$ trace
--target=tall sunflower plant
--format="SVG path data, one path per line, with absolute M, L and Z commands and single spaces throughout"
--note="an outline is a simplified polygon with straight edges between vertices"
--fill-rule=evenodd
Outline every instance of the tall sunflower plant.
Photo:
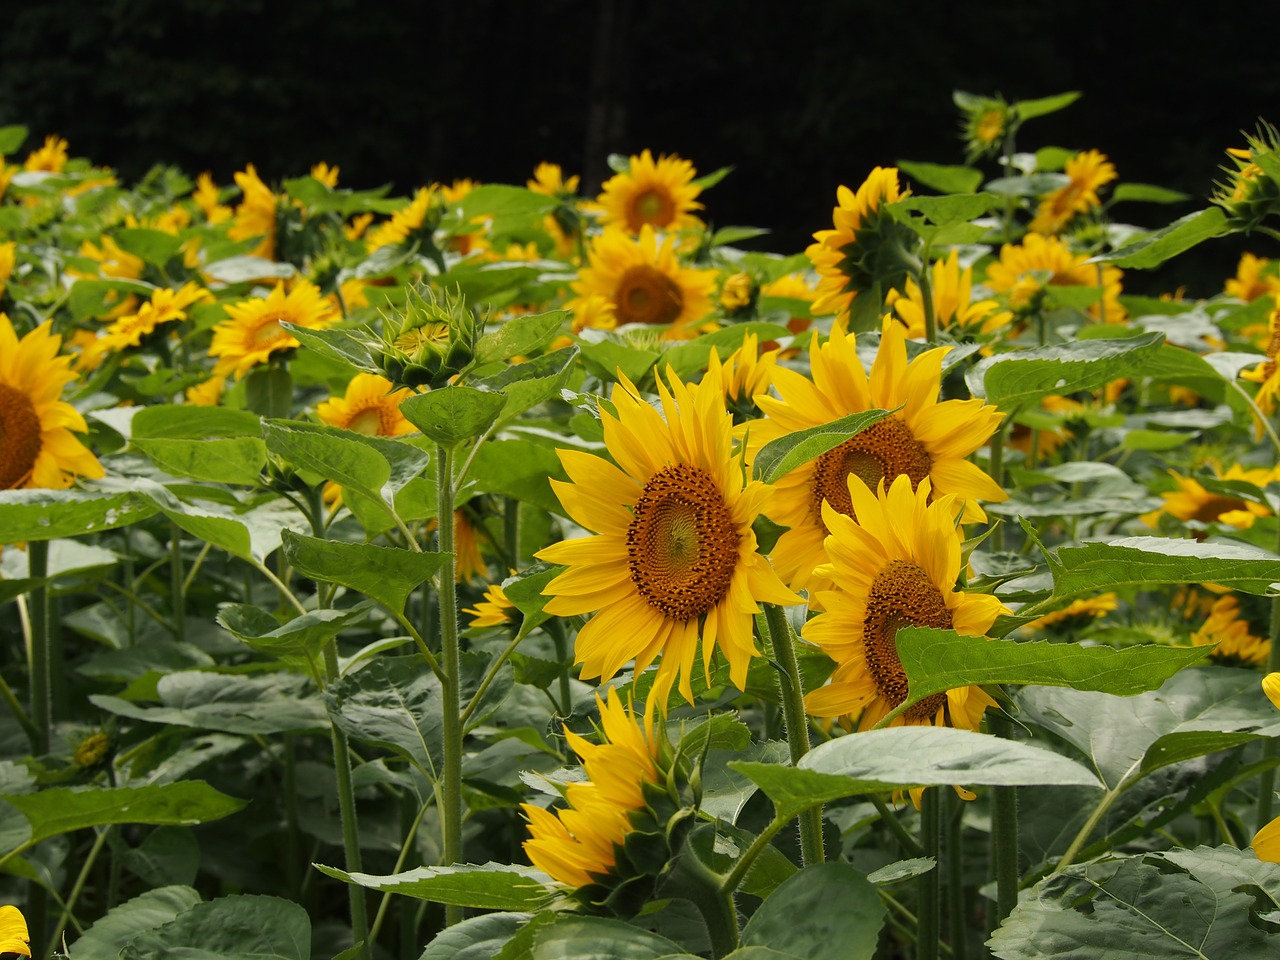
M 1042 957 L 1047 929 L 1057 951 L 1083 957 L 1195 948 L 1202 957 L 1266 956 L 1280 902 L 1275 799 L 1280 551 L 1277 385 L 1276 136 L 1266 124 L 1229 147 L 1200 200 L 1128 180 L 1098 145 L 1030 146 L 1079 95 L 1013 101 L 960 93 L 960 162 L 899 161 L 832 185 L 837 205 L 805 251 L 769 251 L 755 227 L 711 227 L 718 179 L 668 150 L 617 157 L 598 191 L 550 161 L 513 183 L 426 181 L 405 196 L 347 187 L 326 162 L 297 177 L 248 163 L 228 181 L 160 165 L 135 185 L 23 127 L 0 128 L 0 435 L 0 947 L 19 956 L 154 956 L 197 950 L 296 957 L 795 956 L 830 958 Z M 1225 279 L 1197 261 L 1197 247 L 1229 233 L 1260 241 Z M 1114 219 L 1143 203 L 1177 214 L 1154 231 Z M 1147 282 L 1155 266 L 1180 278 L 1171 292 Z

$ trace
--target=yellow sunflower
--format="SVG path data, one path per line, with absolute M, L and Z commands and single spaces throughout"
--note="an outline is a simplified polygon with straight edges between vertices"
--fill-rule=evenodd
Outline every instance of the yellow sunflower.
M 909 477 L 898 476 L 886 492 L 883 480 L 874 495 L 858 477 L 849 477 L 847 484 L 857 520 L 825 505 L 824 519 L 831 531 L 825 545 L 830 560 L 823 573 L 837 588 L 820 594 L 824 611 L 805 625 L 804 637 L 816 644 L 837 663 L 830 682 L 806 695 L 805 706 L 810 715 L 839 718 L 863 731 L 873 726 L 908 697 L 908 682 L 896 648 L 896 630 L 904 625 L 950 629 L 964 636 L 982 636 L 1006 609 L 996 597 L 955 590 L 961 567 L 961 545 L 953 522 L 959 506 L 951 495 L 932 501 L 929 480 L 923 479 L 913 492 Z M 946 725 L 975 731 L 986 708 L 996 704 L 979 686 L 967 686 L 930 696 L 895 719 L 891 725 Z
M 245 171 L 235 173 L 233 177 L 242 190 L 241 202 L 234 210 L 234 222 L 228 230 L 228 236 L 234 240 L 261 238 L 260 244 L 251 251 L 252 255 L 270 260 L 274 258 L 277 224 L 277 199 L 270 189 L 258 176 L 254 164 L 248 164 Z
M 418 188 L 412 200 L 407 206 L 393 213 L 390 220 L 369 231 L 365 240 L 366 250 L 371 253 L 382 247 L 403 243 L 413 233 L 422 228 L 430 208 L 435 191 L 435 186 Z
M 414 392 L 408 388 L 394 389 L 391 381 L 379 375 L 358 372 L 352 379 L 341 397 L 334 396 L 318 405 L 316 411 L 318 419 L 323 423 L 373 436 L 394 437 L 416 432 L 417 428 L 400 413 L 400 404 Z
M 279 324 L 286 322 L 312 329 L 322 329 L 336 322 L 338 316 L 329 301 L 321 295 L 318 287 L 306 280 L 300 280 L 286 296 L 283 283 L 278 283 L 267 298 L 256 297 L 225 306 L 229 319 L 218 324 L 214 329 L 209 355 L 218 359 L 213 372 L 218 376 L 233 372 L 237 381 L 257 365 L 266 362 L 272 354 L 297 347 L 300 343 Z
M 1116 179 L 1118 175 L 1115 167 L 1104 155 L 1095 149 L 1077 154 L 1067 161 L 1064 172 L 1069 179 L 1068 183 L 1044 197 L 1028 229 L 1033 232 L 1046 235 L 1057 234 L 1078 214 L 1085 213 L 1099 206 L 1101 202 L 1097 192 L 1100 187 Z
M 220 223 L 232 217 L 233 213 L 231 208 L 220 203 L 220 192 L 213 180 L 211 174 L 204 172 L 197 177 L 196 189 L 192 192 L 192 198 L 199 209 L 204 213 L 207 223 L 212 224 Z
M 16 241 L 11 241 L 6 243 L 0 243 L 0 297 L 4 294 L 6 284 L 12 275 L 15 266 L 16 254 Z
M 577 174 L 564 179 L 561 165 L 543 162 L 536 166 L 533 177 L 527 181 L 526 185 L 529 190 L 551 197 L 563 198 L 575 196 L 577 191 L 580 179 Z
M 1259 860 L 1269 862 L 1280 863 L 1280 817 L 1277 817 L 1258 831 L 1253 838 L 1251 846 Z M 1273 672 L 1266 675 L 1262 681 L 1263 690 L 1273 705 L 1280 710 L 1280 673 Z
M 876 167 L 856 192 L 842 185 L 837 190 L 838 205 L 833 209 L 833 229 L 814 232 L 815 242 L 806 249 L 806 253 L 820 277 L 812 310 L 817 315 L 836 313 L 840 322 L 847 320 L 854 297 L 863 290 L 871 288 L 869 278 L 861 262 L 872 237 L 881 224 L 880 210 L 883 205 L 896 202 L 907 195 L 899 189 L 898 169 Z
M 1127 313 L 1118 300 L 1122 287 L 1122 272 L 1119 268 L 1089 263 L 1087 256 L 1074 254 L 1061 239 L 1028 232 L 1020 245 L 1006 244 L 1002 246 L 999 260 L 988 267 L 986 283 L 993 291 L 1007 295 L 1011 306 L 1019 312 L 1033 312 L 1039 309 L 1040 297 L 1048 286 L 1082 286 L 1102 289 L 1101 301 L 1088 307 L 1089 314 L 1108 323 L 1121 323 L 1127 321 Z
M 960 271 L 957 249 L 953 249 L 948 256 L 935 262 L 932 269 L 931 290 L 936 328 L 942 330 L 954 328 L 960 333 L 991 333 L 1013 320 L 1010 312 L 1000 310 L 997 301 L 989 299 L 972 302 L 972 266 Z M 908 330 L 908 336 L 913 339 L 923 338 L 926 334 L 923 293 L 915 281 L 908 277 L 905 287 L 905 294 L 888 300 Z
M 81 278 L 94 279 L 99 278 L 140 280 L 145 265 L 142 259 L 120 248 L 112 237 L 103 234 L 99 244 L 86 240 L 80 246 L 78 252 L 81 256 L 97 262 L 99 272 L 95 274 L 71 268 L 67 271 L 70 275 Z M 135 294 L 109 290 L 105 296 L 106 303 L 113 304 L 109 310 L 101 315 L 100 319 L 113 319 L 131 312 L 137 307 L 138 299 Z
M 312 166 L 310 173 L 311 177 L 331 189 L 335 189 L 338 185 L 338 181 L 340 168 L 336 166 L 330 167 L 326 162 L 322 161 Z
M 128 347 L 137 347 L 143 337 L 151 333 L 161 324 L 187 319 L 187 308 L 201 301 L 210 301 L 214 298 L 209 291 L 192 282 L 188 282 L 178 290 L 159 288 L 154 292 L 149 302 L 143 304 L 136 314 L 130 314 L 117 318 L 106 330 L 98 349 L 118 352 Z
M 513 615 L 518 608 L 506 597 L 501 584 L 488 584 L 482 601 L 477 602 L 475 607 L 464 608 L 463 612 L 472 615 L 470 626 L 477 628 L 503 626 L 513 622 Z
M 188 404 L 201 406 L 218 406 L 225 384 L 225 376 L 214 376 L 186 390 L 185 395 Z
M 0 199 L 3 199 L 14 176 L 19 169 L 15 166 L 6 165 L 4 156 L 0 153 Z
M 549 614 L 569 616 L 596 612 L 577 635 L 574 658 L 583 665 L 582 678 L 609 680 L 631 659 L 638 675 L 662 654 L 653 690 L 654 703 L 665 706 L 674 681 L 687 701 L 694 701 L 690 679 L 701 635 L 702 661 L 707 672 L 717 646 L 728 659 L 731 681 L 741 690 L 751 657 L 758 655 L 752 632 L 759 601 L 786 605 L 799 603 L 757 551 L 753 524 L 771 497 L 771 489 L 758 481 L 744 482 L 742 466 L 732 456 L 731 425 L 719 383 L 684 384 L 668 370 L 669 387 L 659 380 L 662 414 L 649 405 L 625 378 L 611 392 L 616 415 L 601 407 L 606 448 L 618 465 L 580 450 L 557 451 L 571 482 L 550 481 L 570 518 L 596 535 L 554 544 L 536 554 L 540 559 L 570 567 L 545 587 Z
M 59 489 L 69 487 L 75 475 L 99 479 L 105 474 L 99 461 L 71 432 L 87 433 L 87 426 L 79 411 L 60 399 L 64 386 L 77 378 L 71 368 L 72 358 L 59 354 L 61 338 L 51 333 L 51 321 L 46 321 L 19 340 L 7 315 L 0 312 L 0 490 L 26 488 Z
M 728 313 L 741 310 L 751 304 L 754 284 L 750 275 L 743 272 L 737 272 L 724 278 L 720 288 L 719 300 L 720 306 Z
M 1028 464 L 1051 460 L 1060 448 L 1075 437 L 1074 433 L 1064 425 L 1049 429 L 1034 429 L 1023 424 L 1015 424 L 1009 432 L 1009 446 L 1023 453 L 1027 458 Z M 1040 405 L 1043 410 L 1064 422 L 1084 413 L 1085 404 L 1070 398 L 1057 395 L 1043 397 Z
M 691 162 L 674 155 L 661 155 L 656 162 L 646 148 L 640 155 L 631 157 L 627 172 L 616 174 L 604 183 L 597 202 L 603 211 L 603 222 L 606 226 L 615 225 L 634 236 L 645 226 L 674 231 L 696 226 L 701 222 L 691 211 L 702 209 L 702 204 L 696 200 L 702 189 L 693 182 L 696 172 Z
M 1267 295 L 1275 296 L 1280 290 L 1280 276 L 1276 275 L 1270 259 L 1258 257 L 1247 252 L 1242 255 L 1237 268 L 1236 276 L 1227 280 L 1224 286 L 1224 291 L 1227 296 L 1250 302 Z
M 617 325 L 641 324 L 662 326 L 678 338 L 690 326 L 705 318 L 711 309 L 710 295 L 715 285 L 715 271 L 683 268 L 677 258 L 674 238 L 664 238 L 661 242 L 652 228 L 645 224 L 636 240 L 616 228 L 609 228 L 592 242 L 588 255 L 588 265 L 579 270 L 578 279 L 570 285 L 577 295 L 568 305 L 578 317 L 587 311 L 592 295 L 602 296 L 611 304 Z
M 1167 513 L 1183 521 L 1198 521 L 1205 524 L 1222 523 L 1238 529 L 1248 529 L 1258 518 L 1272 515 L 1270 510 L 1263 504 L 1224 494 L 1209 491 L 1195 479 L 1170 470 L 1178 488 L 1161 494 L 1164 503 L 1162 507 L 1141 517 L 1150 527 L 1156 527 L 1161 516 Z M 1220 463 L 1211 460 L 1207 462 L 1217 478 L 1226 481 L 1242 481 L 1260 488 L 1277 479 L 1277 470 L 1262 468 L 1246 468 L 1239 464 L 1232 464 L 1224 473 Z
M 55 135 L 49 135 L 42 146 L 29 154 L 24 165 L 25 171 L 37 171 L 57 173 L 62 171 L 68 159 L 68 142 L 64 139 Z
M 1038 633 L 1052 627 L 1070 628 L 1077 627 L 1103 617 L 1117 609 L 1119 597 L 1113 592 L 1107 592 L 1094 597 L 1075 600 L 1064 607 L 1023 625 L 1020 629 L 1029 633 Z
M 752 404 L 754 396 L 768 392 L 777 364 L 779 349 L 771 349 L 760 355 L 757 334 L 749 332 L 744 335 L 742 346 L 731 353 L 726 361 L 720 362 L 718 352 L 713 348 L 706 378 L 710 382 L 719 384 L 728 402 L 733 403 Z
M 570 730 L 565 731 L 566 740 L 581 760 L 587 780 L 568 783 L 565 792 L 568 807 L 555 813 L 533 804 L 521 805 L 529 821 L 530 838 L 522 845 L 532 864 L 563 884 L 575 887 L 589 886 L 608 874 L 617 861 L 617 851 L 633 828 L 629 814 L 645 805 L 643 784 L 660 782 L 661 735 L 657 730 L 650 710 L 639 723 L 632 709 L 622 703 L 615 689 L 610 687 L 606 701 L 596 697 L 601 717 L 601 743 L 594 744 Z
M 1277 394 L 1280 390 L 1280 370 L 1277 363 L 1277 357 L 1280 353 L 1280 306 L 1269 314 L 1268 341 L 1265 348 L 1266 360 L 1251 370 L 1240 372 L 1240 378 L 1260 384 L 1255 401 L 1262 413 L 1269 414 L 1275 411 L 1277 404 Z
M 1216 659 L 1232 661 L 1252 666 L 1266 665 L 1270 655 L 1271 643 L 1269 639 L 1254 634 L 1247 619 L 1241 616 L 1240 602 L 1236 597 L 1228 594 L 1215 599 L 1203 623 L 1191 636 L 1192 645 L 1218 644 L 1209 656 Z
M 29 932 L 24 916 L 16 906 L 3 904 L 0 908 L 0 953 L 12 953 L 27 957 L 31 956 L 29 945 Z
M 855 334 L 837 334 L 819 347 L 816 333 L 810 343 L 811 380 L 788 368 L 776 367 L 772 384 L 782 399 L 759 395 L 754 399 L 767 419 L 748 424 L 751 456 L 767 441 L 870 409 L 902 409 L 819 457 L 791 471 L 777 482 L 772 520 L 790 528 L 779 539 L 771 555 L 778 572 L 793 589 L 825 587 L 813 569 L 824 561 L 823 542 L 829 531 L 823 521 L 822 504 L 827 501 L 840 513 L 849 514 L 854 507 L 847 495 L 847 478 L 855 474 L 870 486 L 906 474 L 913 486 L 927 479 L 936 495 L 953 494 L 964 499 L 963 520 L 978 523 L 987 519 L 977 501 L 1003 501 L 1008 495 L 967 457 L 984 445 L 1004 417 L 995 407 L 976 399 L 939 401 L 942 359 L 949 348 L 927 350 L 908 363 L 904 328 L 894 320 L 885 321 L 880 347 L 869 377 L 857 355 Z

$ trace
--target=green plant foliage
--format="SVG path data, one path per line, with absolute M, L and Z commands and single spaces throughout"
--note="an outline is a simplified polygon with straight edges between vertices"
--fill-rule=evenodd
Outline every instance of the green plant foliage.
M 437 573 L 445 558 L 441 554 L 433 552 L 417 552 L 399 548 L 321 539 L 285 531 L 283 535 L 284 553 L 289 562 L 301 573 L 317 581 L 340 584 L 378 601 L 395 613 L 403 612 L 408 595 Z
M 185 955 L 196 955 L 213 960 L 240 958 L 247 960 L 308 960 L 311 955 L 311 923 L 306 911 L 296 903 L 278 897 L 247 895 L 233 895 L 190 906 L 169 923 L 140 933 L 127 942 L 120 954 L 121 960 L 152 960 Z
M 782 883 L 742 929 L 742 947 L 760 947 L 797 960 L 870 960 L 875 953 L 886 910 L 874 887 L 863 874 L 846 864 L 826 863 L 800 872 Z M 798 915 L 807 918 L 802 924 L 795 921 Z
M 440 867 L 422 867 L 396 875 L 382 876 L 346 872 L 327 866 L 317 866 L 323 873 L 362 887 L 434 902 L 491 910 L 514 910 L 535 908 L 548 902 L 550 893 L 546 886 L 547 876 L 532 868 L 496 863 L 479 865 L 466 864 Z

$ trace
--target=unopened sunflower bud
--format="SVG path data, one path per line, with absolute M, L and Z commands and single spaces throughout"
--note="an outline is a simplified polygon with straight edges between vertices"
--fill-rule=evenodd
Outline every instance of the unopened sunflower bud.
M 437 294 L 431 287 L 409 287 L 404 311 L 396 314 L 384 314 L 383 343 L 381 366 L 388 377 L 398 386 L 439 388 L 473 361 L 477 335 L 476 319 L 460 293 Z

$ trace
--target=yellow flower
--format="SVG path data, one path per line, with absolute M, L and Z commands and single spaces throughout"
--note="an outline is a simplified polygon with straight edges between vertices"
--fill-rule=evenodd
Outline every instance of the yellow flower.
M 722 308 L 731 312 L 747 306 L 751 303 L 753 281 L 747 273 L 738 272 L 725 278 L 722 284 L 719 301 Z
M 55 135 L 48 135 L 45 140 L 43 146 L 33 151 L 28 157 L 23 168 L 28 171 L 41 171 L 55 173 L 62 171 L 68 158 L 68 142 L 64 139 Z
M 909 685 L 896 648 L 896 631 L 903 626 L 924 626 L 952 630 L 964 636 L 983 636 L 997 617 L 1007 610 L 996 597 L 955 590 L 961 566 L 961 545 L 953 521 L 961 506 L 952 495 L 933 499 L 927 478 L 913 490 L 909 477 L 898 476 L 886 492 L 883 480 L 874 495 L 858 477 L 849 477 L 847 484 L 857 520 L 825 505 L 823 517 L 831 532 L 825 543 L 830 560 L 822 572 L 837 587 L 819 595 L 825 611 L 805 625 L 804 637 L 815 643 L 837 663 L 830 682 L 806 695 L 806 711 L 818 717 L 839 717 L 865 731 L 907 699 Z M 892 721 L 892 725 L 946 725 L 975 731 L 986 708 L 996 704 L 979 686 L 968 686 L 929 696 Z
M 1270 672 L 1261 681 L 1264 692 L 1273 705 L 1280 710 L 1280 672 Z
M 213 373 L 223 375 L 233 372 L 237 381 L 258 364 L 267 362 L 271 354 L 297 347 L 299 343 L 280 323 L 285 322 L 312 329 L 322 329 L 337 321 L 337 316 L 328 300 L 321 296 L 319 289 L 309 281 L 301 280 L 286 296 L 283 283 L 278 283 L 267 298 L 251 298 L 225 307 L 230 318 L 214 327 L 210 356 L 219 358 Z
M 205 216 L 208 224 L 216 224 L 229 219 L 232 215 L 232 209 L 220 203 L 219 191 L 211 176 L 207 171 L 197 176 L 197 186 L 192 194 L 192 198 Z
M 1008 130 L 1016 125 L 1016 113 L 1000 96 L 992 97 L 980 96 L 958 91 L 952 97 L 961 111 L 961 138 L 966 144 L 966 162 L 971 163 L 983 156 L 998 152 Z
M 71 268 L 67 271 L 70 275 L 90 279 L 99 276 L 112 279 L 140 279 L 145 265 L 140 258 L 120 248 L 110 236 L 102 235 L 99 245 L 87 240 L 81 243 L 78 252 L 81 256 L 98 262 L 98 274 L 93 274 Z M 115 304 L 99 318 L 112 319 L 133 311 L 139 301 L 135 294 L 110 291 L 106 296 L 106 301 Z
M 529 190 L 551 197 L 564 198 L 571 197 L 576 194 L 580 179 L 578 175 L 573 175 L 566 179 L 563 176 L 561 167 L 557 164 L 542 162 L 535 169 L 533 178 L 528 180 L 526 185 Z
M 1015 424 L 1009 435 L 1009 444 L 1027 457 L 1028 464 L 1033 464 L 1038 459 L 1048 461 L 1068 441 L 1074 438 L 1074 433 L 1063 425 L 1052 429 L 1033 429 L 1022 424 Z M 1084 404 L 1070 398 L 1051 394 L 1042 399 L 1041 406 L 1047 412 L 1065 420 L 1082 413 L 1085 409 Z
M 609 228 L 592 242 L 588 255 L 589 265 L 581 269 L 572 287 L 577 295 L 568 305 L 579 318 L 588 310 L 591 295 L 603 297 L 611 304 L 617 325 L 638 323 L 665 327 L 673 336 L 679 336 L 691 325 L 703 319 L 710 310 L 710 294 L 715 282 L 714 271 L 683 268 L 677 260 L 674 238 L 666 238 L 660 242 L 652 228 L 645 224 L 635 241 L 617 228 Z
M 92 767 L 99 763 L 107 753 L 110 747 L 110 739 L 105 733 L 97 732 L 83 739 L 73 752 L 73 762 L 78 766 L 85 768 Z
M 2 200 L 14 175 L 18 169 L 16 166 L 7 166 L 4 160 L 4 156 L 0 154 L 0 198 Z
M 343 230 L 346 238 L 353 241 L 361 239 L 374 218 L 374 214 L 370 212 L 366 212 L 353 217 L 349 223 L 344 225 Z
M 674 681 L 687 701 L 694 701 L 690 679 L 701 636 L 702 661 L 707 672 L 717 647 L 727 656 L 732 682 L 741 690 L 751 658 L 758 654 L 752 635 L 758 601 L 793 605 L 801 600 L 785 588 L 757 548 L 752 524 L 764 510 L 772 491 L 760 481 L 745 482 L 741 465 L 731 457 L 731 423 L 718 382 L 688 386 L 668 371 L 669 387 L 659 380 L 662 414 L 648 404 L 625 379 L 611 391 L 616 417 L 601 405 L 606 449 L 618 465 L 583 451 L 557 450 L 571 482 L 550 481 L 570 518 L 597 534 L 552 545 L 536 554 L 540 559 L 570 567 L 545 587 L 547 613 L 568 616 L 597 612 L 576 636 L 575 659 L 584 665 L 582 678 L 608 680 L 633 659 L 637 675 L 661 655 L 652 699 L 664 709 Z
M 270 260 L 274 258 L 276 237 L 277 199 L 270 189 L 258 176 L 254 164 L 248 164 L 245 171 L 233 175 L 242 192 L 241 203 L 235 208 L 234 222 L 227 232 L 232 240 L 242 240 L 256 237 L 261 238 L 260 244 L 251 251 L 252 255 Z
M 855 334 L 837 334 L 820 347 L 815 333 L 810 348 L 812 380 L 786 367 L 775 369 L 772 386 L 782 399 L 761 395 L 755 400 L 768 419 L 749 424 L 750 452 L 778 437 L 871 409 L 902 409 L 826 453 L 791 471 L 778 481 L 771 519 L 790 528 L 782 535 L 771 554 L 779 573 L 794 590 L 811 586 L 815 567 L 824 562 L 823 542 L 828 533 L 822 508 L 825 500 L 839 513 L 850 514 L 854 507 L 847 494 L 847 478 L 855 474 L 870 486 L 906 474 L 914 486 L 927 478 L 936 495 L 954 494 L 965 500 L 964 521 L 983 522 L 986 516 L 976 501 L 1003 501 L 1008 495 L 978 467 L 966 459 L 988 441 L 1004 415 L 979 399 L 939 401 L 942 359 L 949 348 L 929 349 L 908 363 L 904 328 L 894 320 L 885 321 L 879 351 L 868 377 L 857 354 Z M 813 589 L 825 586 L 820 580 L 812 582 Z
M 1076 600 L 1064 607 L 1023 625 L 1021 629 L 1028 632 L 1039 632 L 1054 626 L 1073 627 L 1104 617 L 1118 608 L 1118 598 L 1114 592 L 1106 592 L 1095 597 Z
M 463 612 L 472 615 L 471 626 L 477 628 L 503 626 L 513 621 L 513 614 L 517 608 L 506 596 L 500 584 L 489 584 L 486 588 L 483 599 L 471 608 L 464 608 Z
M 394 213 L 389 221 L 380 225 L 368 233 L 365 240 L 366 250 L 371 253 L 382 247 L 402 243 L 414 232 L 422 228 L 431 204 L 435 189 L 433 185 L 417 189 L 411 203 Z
M 1177 490 L 1161 493 L 1164 506 L 1141 517 L 1151 528 L 1157 525 L 1162 514 L 1168 513 L 1182 521 L 1197 521 L 1204 524 L 1218 522 L 1240 529 L 1250 528 L 1257 518 L 1271 516 L 1270 510 L 1263 504 L 1224 494 L 1209 491 L 1192 477 L 1185 477 L 1175 471 L 1169 470 L 1177 485 Z M 1232 465 L 1224 472 L 1217 461 L 1207 461 L 1217 479 L 1228 481 L 1242 481 L 1263 489 L 1277 477 L 1276 471 L 1263 468 L 1246 468 L 1237 463 Z
M 691 211 L 702 209 L 702 204 L 695 200 L 702 189 L 692 182 L 696 172 L 691 162 L 674 155 L 663 155 L 655 162 L 650 151 L 646 148 L 640 155 L 631 157 L 628 172 L 616 174 L 603 184 L 598 202 L 603 211 L 603 224 L 617 226 L 635 237 L 645 225 L 675 231 L 699 225 L 700 221 Z
M 188 404 L 202 406 L 215 406 L 219 403 L 225 384 L 225 376 L 214 376 L 188 389 L 184 394 Z
M 972 266 L 960 271 L 957 250 L 953 249 L 947 258 L 936 261 L 932 269 L 931 290 L 936 330 L 955 328 L 963 332 L 991 333 L 1013 320 L 1009 311 L 1000 311 L 998 303 L 990 299 L 972 302 Z M 891 300 L 892 306 L 908 330 L 908 337 L 914 339 L 923 338 L 926 334 L 923 293 L 915 281 L 907 278 L 905 295 Z
M 16 242 L 12 241 L 5 243 L 0 243 L 0 296 L 4 294 L 5 287 L 13 272 L 15 264 Z
M 646 713 L 641 726 L 630 708 L 622 704 L 615 689 L 610 688 L 606 702 L 597 698 L 601 716 L 602 742 L 596 745 L 567 729 L 565 738 L 581 760 L 587 779 L 569 783 L 564 791 L 569 806 L 555 813 L 533 804 L 521 805 L 529 821 L 530 838 L 522 845 L 532 864 L 565 885 L 583 887 L 604 879 L 617 862 L 617 851 L 633 828 L 628 814 L 644 806 L 643 784 L 659 782 L 660 735 L 655 729 L 652 711 Z
M 1270 640 L 1252 633 L 1248 621 L 1241 617 L 1240 602 L 1234 595 L 1224 595 L 1214 601 L 1204 622 L 1191 636 L 1192 645 L 1218 644 L 1209 656 L 1216 659 L 1233 661 L 1252 666 L 1263 666 L 1269 658 L 1271 645 Z
M 743 339 L 743 345 L 734 351 L 722 365 L 717 352 L 713 347 L 706 379 L 712 383 L 719 383 L 727 400 L 732 403 L 750 404 L 755 396 L 768 392 L 776 366 L 779 350 L 775 349 L 759 354 L 757 337 L 756 333 L 746 332 Z
M 1258 831 L 1255 835 L 1251 845 L 1258 859 L 1262 861 L 1280 863 L 1280 817 L 1277 817 Z M 1280 710 L 1280 673 L 1271 672 L 1262 681 L 1262 687 L 1268 698 L 1276 708 Z
M 325 162 L 321 161 L 313 166 L 309 172 L 312 178 L 332 189 L 337 187 L 340 170 L 337 166 L 331 167 Z
M 400 413 L 400 404 L 414 392 L 408 388 L 394 389 L 391 381 L 379 375 L 358 372 L 350 381 L 342 398 L 334 396 L 318 405 L 316 411 L 318 419 L 323 423 L 371 436 L 394 437 L 416 432 L 417 428 Z
M 1048 286 L 1083 286 L 1103 289 L 1101 301 L 1090 306 L 1088 312 L 1093 316 L 1108 323 L 1123 323 L 1128 315 L 1117 299 L 1121 292 L 1122 271 L 1114 267 L 1088 263 L 1086 256 L 1075 254 L 1058 238 L 1028 232 L 1020 245 L 1006 244 L 1002 246 L 999 261 L 989 265 L 986 282 L 993 291 L 1006 294 L 1014 310 L 1032 312 L 1039 309 L 1041 295 Z
M 17 907 L 10 905 L 2 905 L 0 909 L 0 953 L 13 953 L 27 957 L 31 956 L 29 945 L 29 932 L 24 916 Z
M 1261 384 L 1254 400 L 1262 413 L 1269 414 L 1275 411 L 1277 404 L 1277 393 L 1280 389 L 1280 371 L 1277 364 L 1277 356 L 1280 352 L 1280 306 L 1269 314 L 1269 337 L 1265 350 L 1266 360 L 1251 370 L 1240 372 L 1240 378 Z
M 71 369 L 72 358 L 58 353 L 62 338 L 51 333 L 51 321 L 46 321 L 19 340 L 7 315 L 0 312 L 0 440 L 0 490 L 26 488 L 59 489 L 69 487 L 75 475 L 98 478 L 105 474 L 99 461 L 71 432 L 87 433 L 87 425 L 78 410 L 60 399 L 64 386 L 77 378 Z
M 1250 302 L 1267 295 L 1275 296 L 1280 290 L 1280 278 L 1271 269 L 1271 260 L 1257 257 L 1247 252 L 1242 255 L 1237 268 L 1237 275 L 1225 282 L 1224 291 L 1227 296 Z
M 107 329 L 101 343 L 96 345 L 99 350 L 118 351 L 139 345 L 143 337 L 153 332 L 158 325 L 187 319 L 186 309 L 198 302 L 213 300 L 212 294 L 191 281 L 177 291 L 167 288 L 158 288 L 153 294 L 150 301 L 142 306 L 136 314 L 129 314 L 115 320 Z
M 1100 187 L 1117 178 L 1116 167 L 1098 150 L 1090 150 L 1077 154 L 1066 162 L 1065 171 L 1069 182 L 1045 197 L 1040 203 L 1036 215 L 1029 226 L 1030 231 L 1045 235 L 1058 234 L 1075 215 L 1088 212 L 1101 204 L 1097 191 Z

